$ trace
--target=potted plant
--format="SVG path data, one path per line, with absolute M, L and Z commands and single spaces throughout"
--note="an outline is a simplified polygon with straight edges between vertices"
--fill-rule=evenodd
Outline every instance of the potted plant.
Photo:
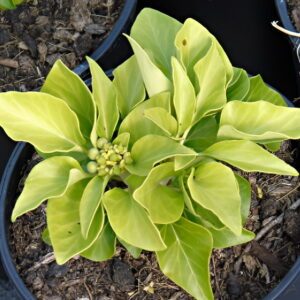
M 42 1 L 32 2 L 5 0 L 0 2 L 0 8 L 6 9 L 0 12 L 2 20 L 0 40 L 1 45 L 0 56 L 0 63 L 1 91 L 14 90 L 33 90 L 41 86 L 45 77 L 56 60 L 60 58 L 79 75 L 83 77 L 87 76 L 88 65 L 83 57 L 87 55 L 104 63 L 106 69 L 114 67 L 126 58 L 117 49 L 124 46 L 125 41 L 121 34 L 128 30 L 134 16 L 137 0 L 89 1 L 67 0 L 62 3 L 53 0 L 46 2 Z
M 285 0 L 275 0 L 275 4 L 283 27 L 277 24 L 277 22 L 272 22 L 273 26 L 287 35 L 291 44 L 296 74 L 298 89 L 300 88 L 300 80 L 299 76 L 300 72 L 300 56 L 299 39 L 300 37 L 299 30 L 297 30 L 295 26 L 295 22 L 299 23 L 297 15 L 297 10 L 292 10 L 292 9 Z M 294 13 L 294 20 L 292 20 L 290 16 Z
M 237 170 L 294 176 L 298 176 L 297 170 L 272 154 L 285 139 L 299 139 L 300 109 L 287 107 L 285 100 L 258 76 L 249 78 L 244 70 L 233 67 L 217 39 L 195 20 L 187 19 L 183 24 L 153 9 L 144 9 L 136 19 L 128 39 L 135 54 L 114 70 L 114 78 L 112 82 L 92 59 L 88 59 L 92 76 L 92 94 L 78 76 L 73 73 L 60 61 L 55 64 L 40 92 L 9 92 L 0 94 L 0 125 L 13 140 L 29 142 L 43 159 L 30 172 L 10 216 L 12 221 L 47 202 L 47 228 L 43 234 L 44 240 L 52 245 L 57 263 L 62 265 L 78 255 L 97 262 L 110 258 L 115 254 L 116 240 L 134 256 L 139 256 L 142 249 L 155 252 L 162 272 L 196 299 L 213 299 L 210 281 L 209 262 L 213 248 L 223 248 L 248 242 L 254 238 L 254 234 L 243 227 L 248 217 L 251 197 L 250 183 Z M 28 145 L 19 144 L 3 178 L 0 215 L 1 255 L 5 269 L 12 271 L 11 279 L 27 299 L 32 298 L 14 269 L 7 240 L 7 218 L 14 204 L 9 195 L 15 195 L 12 180 L 31 151 Z

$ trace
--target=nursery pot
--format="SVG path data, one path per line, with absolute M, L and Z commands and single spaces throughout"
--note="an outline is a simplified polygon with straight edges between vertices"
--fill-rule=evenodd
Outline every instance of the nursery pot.
M 289 16 L 287 4 L 286 0 L 275 0 L 275 3 L 280 20 L 284 28 L 288 30 L 293 32 L 297 32 L 297 30 L 294 26 Z M 294 66 L 296 73 L 296 75 L 298 90 L 300 93 L 300 38 L 294 36 L 288 35 L 288 36 L 292 50 L 293 56 Z
M 124 6 L 117 21 L 109 34 L 106 38 L 94 52 L 89 56 L 96 61 L 101 65 L 103 69 L 109 69 L 114 67 L 120 64 L 128 55 L 128 46 L 125 39 L 122 35 L 122 33 L 127 32 L 130 27 L 135 15 L 137 0 L 124 0 Z M 88 72 L 89 66 L 86 60 L 72 70 L 77 74 L 82 77 L 86 76 Z
M 18 142 L 8 162 L 0 184 L 0 255 L 4 270 L 10 282 L 11 282 L 21 299 L 30 300 L 36 299 L 27 288 L 17 271 L 11 253 L 9 243 L 9 232 L 10 218 L 17 196 L 18 185 L 24 170 L 24 166 L 31 157 L 34 152 L 34 148 L 30 144 Z M 297 296 L 297 288 L 299 292 L 300 278 L 300 258 L 298 260 L 279 284 L 264 300 L 283 299 L 299 299 L 299 293 Z M 286 100 L 289 106 L 293 105 L 287 100 Z

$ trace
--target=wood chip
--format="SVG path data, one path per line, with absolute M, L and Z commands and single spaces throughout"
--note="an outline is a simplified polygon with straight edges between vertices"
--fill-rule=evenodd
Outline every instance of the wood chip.
M 19 65 L 18 61 L 11 59 L 0 59 L 0 65 L 7 67 L 16 69 L 19 68 Z

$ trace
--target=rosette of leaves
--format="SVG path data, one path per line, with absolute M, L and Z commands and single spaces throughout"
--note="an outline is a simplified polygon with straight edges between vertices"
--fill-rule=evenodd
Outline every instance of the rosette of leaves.
M 283 140 L 300 138 L 300 109 L 288 108 L 280 95 L 264 84 L 260 77 L 249 77 L 244 70 L 233 67 L 217 40 L 202 26 L 190 18 L 183 24 L 152 9 L 144 9 L 136 19 L 129 38 L 134 54 L 114 71 L 114 77 L 111 81 L 96 63 L 89 58 L 92 80 L 92 93 L 80 79 L 59 61 L 54 66 L 40 92 L 9 92 L 0 94 L 0 125 L 13 140 L 30 142 L 44 159 L 32 169 L 13 211 L 12 222 L 21 215 L 36 208 L 47 199 L 47 231 L 45 235 L 53 247 L 57 262 L 61 265 L 78 254 L 94 261 L 106 260 L 114 255 L 117 240 L 136 258 L 143 249 L 156 252 L 161 271 L 197 299 L 213 299 L 209 276 L 209 263 L 212 249 L 228 247 L 250 241 L 255 234 L 243 228 L 248 215 L 251 195 L 250 185 L 236 170 L 298 176 L 297 171 L 270 152 L 277 149 Z
M 4 10 L 15 9 L 17 6 L 18 5 L 25 1 L 23 0 L 0 0 L 0 10 Z

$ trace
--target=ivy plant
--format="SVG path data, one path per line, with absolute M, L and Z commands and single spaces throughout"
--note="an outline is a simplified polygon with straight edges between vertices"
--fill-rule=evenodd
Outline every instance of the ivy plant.
M 18 5 L 25 1 L 23 0 L 0 0 L 0 10 L 3 9 L 1 10 L 15 9 L 17 5 Z
M 161 269 L 168 277 L 197 299 L 213 299 L 209 275 L 209 263 L 213 248 L 224 248 L 250 241 L 255 235 L 243 227 L 248 217 L 251 197 L 250 184 L 237 170 L 295 176 L 299 176 L 297 171 L 273 154 L 285 139 L 300 139 L 300 109 L 287 107 L 280 94 L 266 85 L 260 76 L 249 77 L 244 69 L 234 68 L 216 38 L 194 19 L 188 19 L 182 24 L 170 17 L 152 9 L 144 9 L 136 19 L 128 39 L 135 54 L 116 68 L 112 81 L 93 60 L 88 59 L 92 76 L 92 93 L 79 77 L 58 61 L 49 74 L 40 92 L 8 92 L 0 94 L 0 125 L 13 140 L 30 142 L 44 159 L 32 169 L 12 212 L 12 221 L 37 207 L 47 200 L 47 228 L 43 237 L 51 242 L 58 265 L 62 264 L 78 254 L 93 261 L 103 261 L 114 256 L 117 240 L 134 256 L 138 257 L 142 249 L 155 252 Z

